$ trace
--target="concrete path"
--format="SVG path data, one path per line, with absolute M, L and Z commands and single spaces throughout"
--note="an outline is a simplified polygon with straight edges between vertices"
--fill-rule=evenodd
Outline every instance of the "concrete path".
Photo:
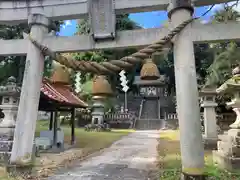
M 116 142 L 110 147 L 105 150 L 101 155 L 91 158 L 85 161 L 78 164 L 73 168 L 66 172 L 59 173 L 47 179 L 51 180 L 148 180 L 147 174 L 148 175 L 147 169 L 154 163 L 157 153 L 156 149 L 157 143 L 157 139 L 159 136 L 159 131 L 138 131 L 128 135 L 124 137 L 120 140 Z

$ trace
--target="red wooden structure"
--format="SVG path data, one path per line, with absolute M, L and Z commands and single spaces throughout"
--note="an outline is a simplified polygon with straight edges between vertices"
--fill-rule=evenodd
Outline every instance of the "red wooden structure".
M 71 113 L 71 127 L 72 131 L 71 136 L 71 143 L 74 144 L 75 140 L 75 109 L 78 108 L 86 108 L 88 105 L 75 94 L 71 86 L 70 85 L 70 76 L 68 72 L 65 68 L 64 66 L 57 66 L 54 70 L 52 77 L 48 79 L 49 78 L 43 78 L 41 89 L 41 92 L 39 106 L 39 110 L 42 111 L 50 112 L 51 114 L 49 129 L 54 131 L 54 143 L 56 143 L 57 119 L 57 112 L 67 112 Z

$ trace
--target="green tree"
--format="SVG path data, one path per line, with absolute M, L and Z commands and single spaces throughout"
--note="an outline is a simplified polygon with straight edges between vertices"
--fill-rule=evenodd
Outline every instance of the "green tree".
M 1 56 L 0 61 L 1 62 L 0 67 L 0 83 L 2 83 L 7 80 L 8 77 L 11 76 L 18 77 L 21 72 L 20 71 L 18 67 L 22 64 L 23 58 L 24 57 L 16 56 L 9 56 L 5 57 Z M 29 27 L 25 24 L 19 24 L 21 25 L 13 26 L 0 25 L 0 38 L 3 39 L 18 39 L 23 38 L 22 36 L 22 32 L 27 30 L 28 28 Z
M 233 6 L 236 4 L 231 5 L 231 6 L 227 4 L 224 4 L 222 8 L 217 10 L 217 12 L 216 10 L 213 17 L 212 15 L 212 23 L 226 22 L 229 21 L 236 21 L 240 17 L 239 13 L 235 10 L 234 11 Z
M 118 59 L 136 52 L 136 49 L 132 48 L 126 48 L 128 49 L 120 50 L 108 50 L 90 51 L 86 52 L 74 53 L 71 55 L 77 60 L 85 60 L 90 61 L 101 62 L 109 60 Z M 119 31 L 123 30 L 127 30 L 140 29 L 141 27 L 133 21 L 129 19 L 129 14 L 124 14 L 126 15 L 117 15 L 116 20 L 116 29 Z M 87 20 L 79 20 L 78 22 L 76 35 L 77 33 L 78 35 L 85 34 L 89 34 L 90 32 L 90 28 L 89 24 Z M 115 89 L 119 89 L 119 79 L 117 75 L 113 76 L 109 76 L 109 81 L 110 79 L 113 88 Z M 92 80 L 93 74 L 87 73 L 82 73 L 81 75 L 82 83 L 85 83 L 90 84 L 87 82 Z M 129 71 L 128 74 L 130 81 L 133 81 L 133 74 L 135 74 L 135 72 L 133 71 Z
M 205 78 L 207 75 L 207 68 L 212 64 L 213 60 L 213 54 L 208 44 L 196 44 L 195 46 L 194 44 L 195 58 L 196 68 L 197 78 L 199 86 L 203 85 L 205 82 Z M 175 92 L 175 83 L 174 64 L 173 49 L 171 49 L 168 53 L 160 55 L 154 56 L 154 60 L 158 67 L 159 67 L 160 73 L 165 75 L 168 77 L 167 86 L 167 90 L 169 94 L 173 92 Z
M 23 71 L 24 71 L 24 64 L 26 57 L 27 56 L 6 56 L 8 57 L 1 56 L 0 59 L 0 83 L 4 83 L 6 81 L 9 76 L 13 76 L 17 78 L 18 79 L 18 83 L 21 83 Z M 26 24 L 21 24 L 14 26 L 0 25 L 0 38 L 5 40 L 12 39 L 22 39 L 23 37 L 23 32 L 25 32 L 29 33 L 29 28 L 27 24 L 25 23 Z M 44 75 L 48 75 L 49 73 L 49 68 L 51 68 L 51 66 L 49 66 L 50 60 L 48 59 L 46 64 L 45 65 L 45 70 Z M 60 25 L 64 22 L 62 21 L 57 21 L 55 22 L 56 26 L 56 30 L 59 31 L 60 29 Z
M 231 76 L 231 72 L 234 65 L 239 64 L 239 59 L 240 55 L 239 50 L 239 43 L 233 42 L 226 42 L 222 43 L 215 43 L 210 45 L 211 47 L 212 52 L 214 52 L 214 60 L 211 66 L 208 68 L 207 73 L 208 73 L 206 77 L 206 85 L 214 85 L 219 86 Z M 240 14 L 232 8 L 234 6 L 225 5 L 223 8 L 215 12 L 215 14 L 212 18 L 212 23 L 226 22 L 229 21 L 236 21 L 240 18 Z
M 126 30 L 141 29 L 141 26 L 140 26 L 129 18 L 129 14 L 124 14 L 122 15 L 117 15 L 116 18 L 116 29 L 119 31 Z M 90 25 L 88 20 L 86 19 L 80 19 L 79 21 L 78 19 L 77 30 L 76 34 L 80 35 L 83 34 L 89 34 L 90 32 Z
M 239 48 L 235 42 L 230 42 L 232 43 L 229 43 L 224 51 L 216 55 L 215 56 L 214 61 L 210 67 L 208 69 L 208 75 L 206 79 L 206 85 L 214 85 L 218 86 L 225 82 L 227 79 L 231 77 L 231 72 L 233 67 L 238 64 L 240 63 L 239 56 L 240 58 L 240 53 Z

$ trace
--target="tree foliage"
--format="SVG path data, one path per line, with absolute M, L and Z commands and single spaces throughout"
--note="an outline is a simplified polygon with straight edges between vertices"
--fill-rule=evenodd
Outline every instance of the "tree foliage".
M 214 60 L 210 67 L 207 70 L 206 85 L 214 85 L 219 86 L 229 78 L 230 78 L 232 69 L 237 63 L 238 65 L 240 61 L 239 56 L 240 58 L 239 47 L 239 43 L 235 42 L 225 42 L 221 43 L 217 43 L 211 44 L 211 50 L 214 54 Z M 215 14 L 212 18 L 212 23 L 226 22 L 229 21 L 237 21 L 239 18 L 240 14 L 231 7 L 233 6 L 225 5 L 223 8 L 215 12 Z
M 237 11 L 233 9 L 233 6 L 236 4 L 231 5 L 231 6 L 227 4 L 224 4 L 223 7 L 217 10 L 212 17 L 212 23 L 217 23 L 221 22 L 234 21 L 238 20 L 240 16 L 238 11 L 237 13 Z
M 8 57 L 1 56 L 0 61 L 0 83 L 2 83 L 6 81 L 9 76 L 19 77 L 19 75 L 21 72 L 20 68 L 19 68 L 22 63 L 24 57 L 16 56 L 6 56 Z M 21 25 L 13 26 L 0 25 L 0 38 L 3 39 L 18 39 L 23 38 L 22 33 L 24 31 L 28 30 L 28 26 L 25 24 L 19 24 Z
M 18 83 L 21 83 L 22 78 L 24 69 L 24 61 L 25 63 L 26 56 L 10 56 L 4 57 L 6 56 L 1 56 L 0 59 L 0 83 L 4 83 L 7 79 L 8 77 L 13 76 L 17 78 L 18 79 Z M 26 22 L 25 24 L 21 24 L 14 26 L 0 25 L 0 38 L 5 40 L 12 39 L 22 39 L 23 37 L 23 32 L 29 33 L 30 29 Z M 44 75 L 49 75 L 50 69 L 48 68 L 51 68 L 50 63 L 51 65 L 51 60 L 47 59 L 45 66 L 45 70 Z M 60 25 L 64 22 L 62 21 L 57 21 L 55 22 L 56 26 L 56 30 L 59 31 L 60 29 Z
M 84 60 L 89 61 L 102 62 L 110 60 L 119 59 L 123 57 L 131 54 L 137 51 L 133 48 L 126 48 L 128 49 L 120 50 L 108 50 L 90 51 L 86 52 L 74 53 L 71 55 L 77 60 Z M 126 30 L 140 29 L 141 27 L 133 21 L 129 19 L 129 14 L 124 14 L 126 15 L 117 15 L 116 20 L 116 29 L 117 31 Z M 83 34 L 89 34 L 90 32 L 90 26 L 87 20 L 83 19 L 85 20 L 80 20 L 78 21 L 77 30 L 76 34 L 80 35 Z M 119 89 L 119 77 L 115 75 L 116 76 L 110 76 L 108 77 L 110 81 L 113 88 L 115 89 Z M 91 81 L 94 75 L 89 73 L 82 73 L 81 77 L 82 83 L 89 83 L 86 81 Z M 133 78 L 133 71 L 132 71 L 127 74 L 132 82 Z
M 239 60 L 240 54 L 239 48 L 236 43 L 232 42 L 228 44 L 225 50 L 215 56 L 214 61 L 208 69 L 208 75 L 206 79 L 206 85 L 214 85 L 218 86 L 225 82 L 225 81 L 231 77 L 232 68 L 240 62 Z
M 239 64 L 239 43 L 233 42 L 222 42 L 220 43 L 202 44 L 198 44 L 194 45 L 195 57 L 197 77 L 199 88 L 205 85 L 210 85 L 217 86 L 221 84 L 225 81 L 231 76 L 231 72 L 232 68 L 235 64 Z M 168 86 L 168 92 L 170 93 L 174 91 L 175 89 L 174 61 L 173 56 L 173 52 L 171 49 L 168 54 L 164 56 L 156 56 L 155 61 L 159 67 L 161 73 L 167 75 L 169 79 Z M 211 19 L 211 23 L 217 23 L 231 21 L 237 21 L 239 18 L 239 13 L 230 6 L 226 4 L 222 9 L 217 10 Z
M 201 87 L 205 82 L 205 78 L 207 75 L 207 71 L 208 67 L 212 64 L 213 60 L 213 54 L 208 44 L 197 44 L 195 45 L 194 46 L 196 67 L 197 79 L 199 87 Z M 167 86 L 167 90 L 169 94 L 175 92 L 175 83 L 174 64 L 173 49 L 172 49 L 166 54 L 154 56 L 154 60 L 158 67 L 159 67 L 160 73 L 166 75 L 168 78 Z

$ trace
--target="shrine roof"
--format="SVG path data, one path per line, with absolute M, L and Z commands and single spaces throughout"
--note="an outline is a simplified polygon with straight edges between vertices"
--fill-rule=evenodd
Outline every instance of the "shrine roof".
M 45 78 L 42 81 L 41 92 L 50 99 L 58 102 L 65 105 L 81 107 L 85 108 L 89 105 L 86 103 L 76 96 L 69 85 L 60 83 L 54 83 L 49 80 Z
M 165 85 L 166 83 L 166 77 L 164 75 L 160 75 L 160 78 L 155 80 L 143 80 L 139 77 L 141 76 L 135 76 L 133 84 L 138 85 L 152 86 L 153 84 L 153 86 L 156 85 Z

